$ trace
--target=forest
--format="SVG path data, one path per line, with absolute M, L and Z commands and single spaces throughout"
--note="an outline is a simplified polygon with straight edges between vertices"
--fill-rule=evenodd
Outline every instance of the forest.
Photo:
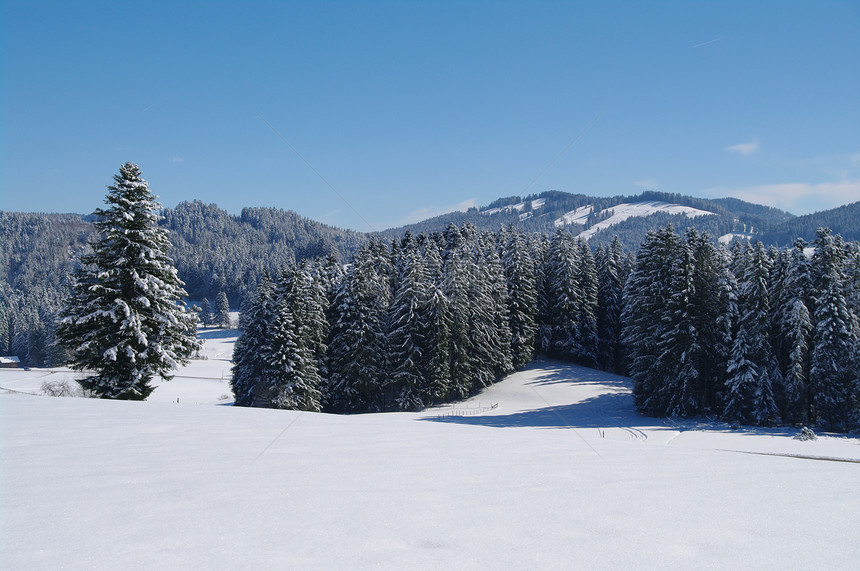
M 288 265 L 278 276 L 265 276 L 250 303 L 234 353 L 233 386 L 237 405 L 349 413 L 418 409 L 471 396 L 540 354 L 631 376 L 636 407 L 653 416 L 709 416 L 747 425 L 812 424 L 831 430 L 849 430 L 858 426 L 860 309 L 860 246 L 821 229 L 812 245 L 800 240 L 783 250 L 737 241 L 730 248 L 716 245 L 711 237 L 692 228 L 679 235 L 671 225 L 650 232 L 634 257 L 625 254 L 618 240 L 595 248 L 561 228 L 552 236 L 523 233 L 512 226 L 493 233 L 466 224 L 435 233 L 404 236 L 390 241 L 374 239 L 359 250 L 350 264 L 318 259 Z

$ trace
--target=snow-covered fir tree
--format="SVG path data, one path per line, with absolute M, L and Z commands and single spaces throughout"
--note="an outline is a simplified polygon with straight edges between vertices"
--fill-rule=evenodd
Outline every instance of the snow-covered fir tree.
M 537 290 L 534 264 L 525 237 L 517 230 L 510 228 L 502 234 L 503 250 L 502 261 L 507 282 L 508 298 L 508 313 L 511 336 L 512 367 L 520 368 L 530 362 L 534 356 L 537 327 L 536 317 L 537 309 Z
M 828 429 L 845 430 L 857 412 L 858 388 L 856 384 L 858 332 L 856 326 L 856 319 L 851 312 L 845 296 L 846 274 L 846 248 L 840 236 L 832 236 L 829 230 L 820 229 L 816 242 L 816 250 L 812 260 L 813 287 L 814 291 L 813 344 L 811 359 L 811 375 L 814 415 L 819 425 Z
M 622 329 L 621 314 L 623 306 L 623 288 L 626 277 L 623 268 L 623 254 L 620 242 L 616 236 L 608 248 L 599 246 L 595 252 L 595 261 L 598 283 L 598 298 L 597 323 L 599 343 L 598 364 L 602 369 L 622 375 L 625 371 L 622 354 L 621 333 Z
M 224 291 L 220 291 L 216 297 L 213 320 L 217 327 L 224 328 L 229 328 L 231 324 L 229 302 L 226 294 Z
M 671 396 L 666 390 L 665 379 L 655 366 L 661 353 L 658 343 L 666 333 L 669 320 L 668 309 L 672 295 L 672 285 L 674 277 L 672 260 L 676 260 L 680 239 L 670 224 L 663 228 L 649 232 L 644 242 L 637 253 L 635 263 L 624 289 L 622 319 L 624 326 L 622 338 L 627 354 L 630 374 L 632 378 L 634 400 L 638 409 L 644 413 L 659 416 L 667 413 Z
M 388 330 L 388 311 L 391 300 L 391 265 L 388 251 L 381 242 L 373 242 L 358 253 L 338 286 L 331 307 L 331 332 L 326 361 L 327 377 L 325 384 L 326 408 L 335 412 L 368 412 L 385 410 L 391 403 L 386 401 L 387 379 L 387 351 L 386 334 Z
M 474 347 L 470 335 L 470 306 L 469 291 L 471 275 L 467 267 L 468 259 L 461 230 L 452 224 L 445 231 L 445 246 L 443 256 L 444 294 L 447 301 L 449 318 L 448 352 L 450 384 L 448 398 L 454 400 L 466 398 L 471 394 L 472 387 L 471 369 L 470 365 Z
M 264 368 L 258 383 L 265 385 L 266 400 L 265 405 L 273 408 L 290 409 L 317 412 L 321 411 L 321 382 L 314 349 L 320 338 L 316 331 L 323 326 L 317 322 L 323 315 L 313 298 L 313 292 L 308 286 L 307 267 L 297 268 L 289 265 L 284 271 L 274 290 L 274 310 L 260 358 L 264 359 Z
M 771 261 L 767 251 L 758 241 L 752 248 L 745 251 L 742 266 L 743 279 L 740 283 L 739 320 L 737 336 L 734 341 L 727 371 L 725 417 L 739 422 L 769 425 L 779 421 L 779 414 L 774 397 L 774 386 L 779 383 L 779 370 L 771 347 L 769 334 L 770 318 L 770 304 L 768 283 Z
M 391 389 L 393 401 L 397 410 L 420 410 L 432 402 L 429 373 L 425 366 L 432 351 L 429 337 L 432 332 L 432 317 L 431 306 L 434 287 L 419 252 L 417 243 L 408 232 L 394 262 L 398 277 L 390 309 L 388 341 L 389 352 L 387 360 L 390 366 Z
M 550 246 L 550 240 L 545 234 L 541 234 L 529 240 L 529 253 L 534 262 L 535 280 L 537 295 L 536 326 L 535 351 L 547 355 L 552 352 L 552 318 L 550 301 L 552 293 L 548 259 Z
M 579 250 L 571 234 L 563 229 L 559 229 L 554 235 L 551 241 L 546 264 L 548 308 L 548 320 L 551 327 L 551 355 L 566 359 L 574 360 L 581 353 L 579 342 L 580 338 L 578 310 L 582 305 L 583 290 L 579 281 Z
M 773 326 L 774 348 L 780 368 L 783 381 L 778 394 L 778 403 L 783 413 L 784 420 L 794 423 L 808 421 L 810 399 L 809 388 L 809 367 L 812 329 L 811 315 L 809 311 L 811 287 L 811 264 L 804 252 L 806 244 L 801 238 L 783 255 L 785 267 L 774 310 L 775 317 Z
M 248 310 L 244 318 L 245 328 L 234 346 L 231 384 L 236 406 L 266 406 L 269 401 L 267 388 L 260 382 L 264 379 L 266 364 L 265 355 L 270 326 L 275 317 L 275 302 L 274 285 L 268 274 L 265 274 L 248 306 Z
M 689 301 L 691 330 L 696 336 L 690 347 L 692 364 L 698 373 L 692 388 L 698 413 L 713 412 L 718 408 L 716 394 L 723 389 L 725 375 L 731 344 L 732 329 L 731 308 L 727 308 L 730 319 L 720 319 L 722 310 L 729 302 L 721 297 L 726 294 L 724 275 L 728 261 L 726 253 L 718 250 L 710 236 L 692 228 L 687 230 L 684 239 L 693 257 L 692 289 Z
M 170 246 L 167 231 L 157 226 L 160 206 L 136 164 L 126 162 L 115 177 L 105 200 L 108 207 L 94 211 L 97 236 L 91 244 L 92 253 L 82 256 L 80 268 L 75 274 L 67 307 L 62 311 L 56 332 L 57 342 L 69 349 L 72 355 L 71 368 L 87 372 L 80 382 L 83 388 L 102 398 L 143 400 L 153 391 L 152 380 L 154 375 L 168 376 L 172 369 L 186 362 L 191 353 L 199 347 L 196 337 L 196 316 L 186 308 L 182 300 L 186 293 L 168 254 Z
M 201 310 L 199 315 L 201 323 L 203 324 L 204 328 L 212 325 L 214 317 L 212 311 L 212 307 L 211 303 L 208 299 L 204 297 L 200 305 Z

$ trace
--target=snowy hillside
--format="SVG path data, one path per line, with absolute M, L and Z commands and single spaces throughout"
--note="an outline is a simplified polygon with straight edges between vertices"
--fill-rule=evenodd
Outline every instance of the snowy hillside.
M 344 416 L 216 406 L 226 383 L 217 378 L 229 351 L 231 333 L 212 331 L 206 342 L 207 360 L 194 362 L 142 403 L 0 394 L 0 457 L 3 462 L 0 567 L 7 569 L 354 568 L 419 569 L 458 568 L 852 568 L 860 556 L 856 518 L 859 510 L 860 440 L 833 436 L 803 442 L 793 439 L 797 429 L 729 429 L 726 425 L 662 422 L 634 412 L 628 379 L 557 362 L 537 362 L 466 402 L 420 412 Z M 0 386 L 25 388 L 27 376 L 45 372 L 1 370 Z
M 586 240 L 598 232 L 634 217 L 644 217 L 659 213 L 674 214 L 683 214 L 690 218 L 694 218 L 700 216 L 715 215 L 714 213 L 691 207 L 657 201 L 649 201 L 645 202 L 623 203 L 610 208 L 605 211 L 611 213 L 609 217 L 593 225 L 578 235 Z M 573 223 L 584 224 L 592 211 L 591 206 L 585 206 L 569 212 L 554 222 L 555 226 L 559 227 Z

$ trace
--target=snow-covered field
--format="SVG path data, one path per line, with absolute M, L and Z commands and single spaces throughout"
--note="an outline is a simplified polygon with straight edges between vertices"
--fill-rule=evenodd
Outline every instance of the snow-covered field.
M 681 214 L 691 217 L 710 215 L 714 213 L 686 206 L 657 201 L 646 201 L 648 202 L 622 203 L 605 210 L 613 212 L 608 218 L 592 226 L 577 236 L 587 240 L 596 233 L 633 217 L 643 217 L 658 213 Z M 584 224 L 592 211 L 592 206 L 589 205 L 572 210 L 553 222 L 558 227 L 573 223 Z
M 860 555 L 860 439 L 830 435 L 806 442 L 793 439 L 797 429 L 732 429 L 717 423 L 663 422 L 638 415 L 632 407 L 628 379 L 557 362 L 537 362 L 466 402 L 416 413 L 339 416 L 225 406 L 226 376 L 232 333 L 212 330 L 206 342 L 207 361 L 195 361 L 142 403 L 0 394 L 0 569 L 129 569 L 390 568 L 610 569 L 625 568 L 856 568 Z M 45 371 L 0 371 L 0 387 L 37 390 L 42 381 L 26 378 Z

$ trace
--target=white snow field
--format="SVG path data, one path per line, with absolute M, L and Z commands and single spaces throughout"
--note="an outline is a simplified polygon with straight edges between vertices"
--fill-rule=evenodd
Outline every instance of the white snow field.
M 592 226 L 576 236 L 587 240 L 598 232 L 620 223 L 632 217 L 645 217 L 656 213 L 683 214 L 691 218 L 709 215 L 714 215 L 714 213 L 691 207 L 657 201 L 644 201 L 646 202 L 622 203 L 604 210 L 611 211 L 611 215 L 606 219 Z M 584 224 L 592 211 L 592 207 L 589 205 L 570 211 L 554 222 L 555 226 L 559 227 L 573 223 Z
M 214 356 L 232 340 L 212 332 L 207 344 L 210 360 L 194 362 L 145 402 L 122 402 L 0 393 L 0 568 L 7 569 L 688 569 L 692 568 L 855 569 L 860 558 L 860 439 L 830 435 L 811 441 L 794 440 L 797 429 L 732 429 L 717 423 L 663 422 L 638 415 L 633 408 L 628 379 L 559 362 L 538 361 L 466 402 L 422 412 L 344 416 L 222 406 L 226 381 L 193 377 L 215 377 L 223 364 Z M 24 385 L 25 371 L 0 371 L 0 386 Z

